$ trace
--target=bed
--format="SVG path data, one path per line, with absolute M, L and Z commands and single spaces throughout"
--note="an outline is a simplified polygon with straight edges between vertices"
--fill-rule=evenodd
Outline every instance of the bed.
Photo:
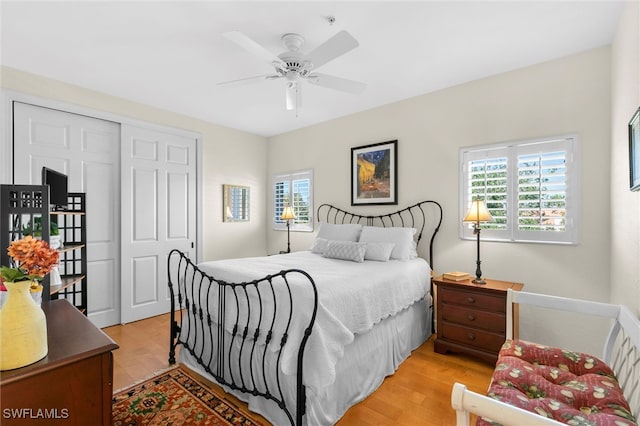
M 433 312 L 431 275 L 435 237 L 442 221 L 442 208 L 436 201 L 427 200 L 395 212 L 378 215 L 360 215 L 326 204 L 321 205 L 317 210 L 318 233 L 310 250 L 286 254 L 206 262 L 196 265 L 179 251 L 173 250 L 169 256 L 169 288 L 173 298 L 169 362 L 175 363 L 176 346 L 181 345 L 179 361 L 248 403 L 250 409 L 259 413 L 274 424 L 318 425 L 333 424 L 353 405 L 367 397 L 419 346 L 433 333 Z M 416 255 L 427 251 L 425 259 Z

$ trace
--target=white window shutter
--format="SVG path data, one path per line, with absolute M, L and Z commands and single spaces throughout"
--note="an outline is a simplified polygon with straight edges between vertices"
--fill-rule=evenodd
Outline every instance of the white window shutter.
M 286 222 L 280 218 L 285 207 L 289 204 L 292 208 L 296 217 L 291 224 L 291 230 L 302 231 L 313 231 L 313 170 L 305 170 L 296 172 L 275 175 L 273 178 L 273 195 L 274 199 L 273 222 L 273 229 L 281 230 L 286 228 Z
M 577 193 L 578 170 L 576 162 L 577 140 L 573 136 L 467 148 L 460 149 L 460 159 L 462 166 L 460 201 L 460 223 L 472 200 L 479 198 L 484 200 L 496 222 L 481 224 L 483 239 L 531 242 L 577 243 L 577 214 L 579 210 Z M 461 226 L 461 238 L 472 238 L 471 227 Z

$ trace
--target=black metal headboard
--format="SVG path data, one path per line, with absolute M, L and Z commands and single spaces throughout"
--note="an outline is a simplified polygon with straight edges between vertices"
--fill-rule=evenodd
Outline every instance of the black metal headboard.
M 411 227 L 417 230 L 416 242 L 419 244 L 427 226 L 427 232 L 426 236 L 429 237 L 429 249 L 428 256 L 429 264 L 434 270 L 433 255 L 433 246 L 435 237 L 439 230 L 443 217 L 443 211 L 441 206 L 437 201 L 427 200 L 397 211 L 379 215 L 368 215 L 349 212 L 329 204 L 323 204 L 318 207 L 317 212 L 317 221 L 338 224 L 360 224 L 369 226 L 392 227 Z

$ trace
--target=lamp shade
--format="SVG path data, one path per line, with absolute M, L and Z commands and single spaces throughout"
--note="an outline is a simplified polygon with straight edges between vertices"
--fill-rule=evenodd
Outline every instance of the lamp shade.
M 290 220 L 295 219 L 295 215 L 291 206 L 287 205 L 288 206 L 285 206 L 283 211 L 281 215 L 281 219 L 284 220 Z
M 495 221 L 486 206 L 483 200 L 474 200 L 468 212 L 464 218 L 462 222 L 472 222 L 476 223 L 483 222 L 490 222 Z

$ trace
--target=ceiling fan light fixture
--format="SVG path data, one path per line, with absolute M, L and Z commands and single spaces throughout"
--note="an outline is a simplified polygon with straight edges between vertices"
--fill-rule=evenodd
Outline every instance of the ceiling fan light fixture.
M 291 83 L 294 83 L 298 81 L 299 77 L 299 73 L 296 71 L 288 71 L 286 74 L 286 80 Z

